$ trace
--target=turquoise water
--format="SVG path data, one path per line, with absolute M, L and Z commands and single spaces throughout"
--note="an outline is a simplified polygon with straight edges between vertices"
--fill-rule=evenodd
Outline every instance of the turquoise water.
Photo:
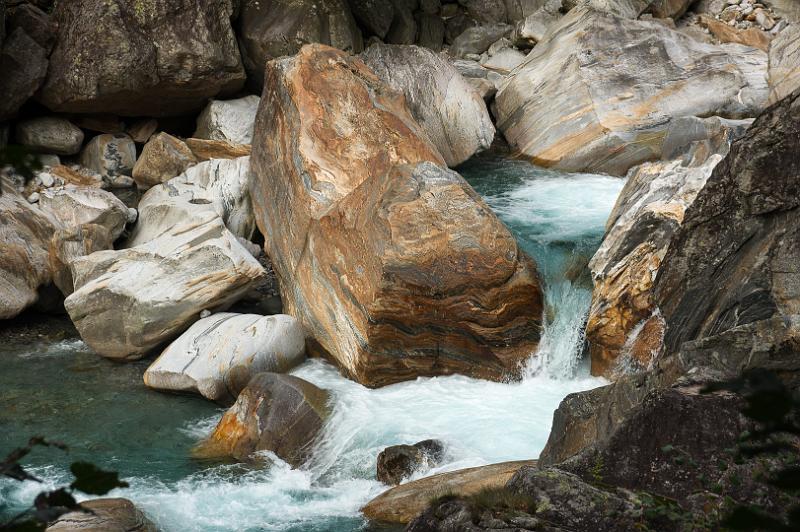
M 605 220 L 624 182 L 619 179 L 592 175 L 567 175 L 540 170 L 523 162 L 487 157 L 473 161 L 459 170 L 511 228 L 524 249 L 535 256 L 545 283 L 548 310 L 546 330 L 538 356 L 532 359 L 524 381 L 510 384 L 480 381 L 458 376 L 416 380 L 372 391 L 343 378 L 329 365 L 314 359 L 296 370 L 296 374 L 334 392 L 334 411 L 312 460 L 301 469 L 293 470 L 279 461 L 270 469 L 253 469 L 237 464 L 199 462 L 188 458 L 188 450 L 216 424 L 222 410 L 199 398 L 161 394 L 144 388 L 141 378 L 148 361 L 119 365 L 96 356 L 77 338 L 11 341 L 0 347 L 0 454 L 22 443 L 36 433 L 70 444 L 69 455 L 50 449 L 36 451 L 28 462 L 47 487 L 66 482 L 68 463 L 81 458 L 118 471 L 132 486 L 112 494 L 132 499 L 165 531 L 237 531 L 241 530 L 348 531 L 368 529 L 358 511 L 361 506 L 386 488 L 374 479 L 376 455 L 387 446 L 435 437 L 448 444 L 446 463 L 435 469 L 417 472 L 415 478 L 438 472 L 506 460 L 535 458 L 546 442 L 554 409 L 566 394 L 603 384 L 589 376 L 579 357 L 582 346 L 581 331 L 590 296 L 584 265 L 601 241 Z M 0 515 L 7 516 L 24 508 L 42 487 L 38 484 L 0 480 Z

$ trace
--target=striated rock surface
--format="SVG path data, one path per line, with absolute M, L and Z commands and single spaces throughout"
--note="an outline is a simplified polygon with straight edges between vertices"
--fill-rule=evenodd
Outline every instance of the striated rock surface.
M 254 173 L 250 188 L 257 220 L 280 281 L 284 309 L 301 321 L 314 340 L 312 350 L 330 355 L 350 377 L 371 387 L 426 375 L 457 373 L 499 379 L 517 370 L 519 363 L 534 352 L 540 336 L 542 301 L 535 266 L 488 207 L 458 174 L 435 165 L 445 163 L 405 109 L 403 99 L 379 82 L 378 78 L 360 61 L 325 46 L 307 46 L 295 57 L 270 63 L 256 127 L 252 164 Z
M 200 444 L 194 453 L 201 457 L 218 457 L 229 456 L 241 460 L 251 459 L 253 454 L 259 451 L 270 451 L 294 467 L 302 465 L 309 456 L 312 444 L 329 414 L 329 393 L 308 382 L 294 376 L 271 373 L 260 373 L 254 377 L 240 394 L 236 402 L 225 414 L 209 438 Z
M 131 214 L 123 202 L 111 193 L 97 188 L 68 186 L 69 187 L 50 189 L 42 192 L 39 202 L 40 209 L 48 214 L 61 225 L 65 227 L 78 227 L 90 224 L 100 225 L 106 228 L 113 241 L 120 237 L 126 225 L 131 219 Z
M 116 251 L 104 251 L 76 259 L 70 264 L 76 291 L 65 300 L 65 307 L 82 338 L 96 353 L 109 358 L 130 360 L 140 358 L 161 344 L 176 337 L 197 320 L 202 310 L 223 310 L 239 298 L 264 275 L 263 268 L 224 226 L 222 221 L 215 213 L 207 212 L 204 217 L 195 217 L 154 239 L 133 248 Z
M 144 147 L 132 170 L 132 176 L 139 188 L 145 190 L 174 178 L 198 162 L 191 149 L 181 140 L 163 132 L 157 134 L 150 139 Z
M 212 100 L 206 107 L 197 119 L 197 128 L 193 136 L 202 139 L 225 141 L 237 144 L 244 144 L 248 145 L 252 143 L 253 127 L 260 99 L 258 96 L 252 95 L 233 100 Z
M 465 161 L 475 153 L 489 148 L 494 138 L 495 130 L 484 102 L 453 66 L 444 59 L 429 50 L 417 46 L 373 45 L 360 55 L 368 67 L 388 86 L 404 94 L 409 110 L 449 166 L 453 167 Z
M 637 164 L 662 157 L 665 139 L 680 132 L 673 123 L 678 118 L 716 115 L 727 118 L 754 117 L 765 105 L 768 90 L 765 81 L 766 55 L 761 51 L 737 45 L 714 46 L 698 42 L 657 22 L 626 19 L 584 8 L 576 8 L 560 20 L 501 88 L 496 97 L 497 125 L 511 145 L 521 154 L 540 165 L 568 171 L 590 171 L 621 175 Z
M 727 158 L 717 166 L 706 184 L 684 216 L 684 221 L 663 261 L 654 289 L 656 302 L 667 324 L 665 346 L 667 354 L 677 352 L 684 342 L 718 334 L 731 328 L 774 317 L 798 314 L 800 301 L 800 249 L 796 244 L 800 235 L 800 224 L 796 215 L 800 198 L 800 91 L 796 91 L 759 116 L 743 138 L 733 144 Z M 719 288 L 709 292 L 711 286 Z
M 30 150 L 36 152 L 60 155 L 73 155 L 79 152 L 83 144 L 84 134 L 80 129 L 66 119 L 55 117 L 41 117 L 22 121 L 17 123 L 15 133 L 16 141 Z
M 372 521 L 404 524 L 410 522 L 426 508 L 432 499 L 447 494 L 462 496 L 472 495 L 486 489 L 499 488 L 505 485 L 521 467 L 536 465 L 535 459 L 527 461 L 517 461 L 494 464 L 438 474 L 397 486 L 388 490 L 368 503 L 362 510 L 363 514 Z
M 286 315 L 262 316 L 251 314 L 218 313 L 195 323 L 168 347 L 144 373 L 144 383 L 151 388 L 167 391 L 197 393 L 208 399 L 231 406 L 253 376 L 262 372 L 285 373 L 305 360 L 305 341 L 303 329 L 294 318 Z
M 4 180 L 0 180 L 1 193 L 0 198 L 0 267 L 0 319 L 13 318 L 38 300 L 38 288 L 51 282 L 51 275 L 48 258 L 48 248 L 51 237 L 56 227 L 56 222 L 35 207 L 30 205 L 27 200 L 19 195 Z
M 195 158 L 199 161 L 206 161 L 212 159 L 234 159 L 251 155 L 251 146 L 231 143 L 227 141 L 220 141 L 190 138 L 185 140 L 186 144 L 192 152 Z
M 430 467 L 438 464 L 444 456 L 444 445 L 438 440 L 429 439 L 410 445 L 396 445 L 386 448 L 377 457 L 377 479 L 385 484 L 396 485 L 419 469 L 426 466 Z
M 255 221 L 248 188 L 249 176 L 249 157 L 235 159 L 215 159 L 195 165 L 182 174 L 147 191 L 140 200 L 138 205 L 139 215 L 138 222 L 126 243 L 128 248 L 149 242 L 165 234 L 171 233 L 177 227 L 195 219 L 204 220 L 209 213 L 217 214 L 235 236 L 250 239 L 255 229 Z
M 689 123 L 685 119 L 681 128 L 685 132 L 695 127 L 697 138 L 712 136 L 711 142 L 697 141 L 682 158 L 643 164 L 632 170 L 609 218 L 603 242 L 589 264 L 594 280 L 593 297 L 586 328 L 586 334 L 590 347 L 593 374 L 611 377 L 624 372 L 649 367 L 661 348 L 664 326 L 653 301 L 653 285 L 662 261 L 683 218 L 686 210 L 692 203 L 715 167 L 728 153 L 730 141 L 742 135 L 751 121 L 729 121 L 712 118 Z M 679 144 L 673 148 L 680 152 L 683 148 Z
M 264 65 L 271 59 L 297 53 L 305 43 L 320 43 L 353 53 L 360 53 L 363 48 L 362 36 L 348 5 L 347 0 L 241 0 L 241 11 L 238 21 L 238 34 L 244 63 L 252 83 L 261 88 L 264 76 Z
M 98 499 L 82 502 L 81 506 L 88 509 L 92 513 L 86 512 L 72 512 L 64 515 L 46 529 L 46 532 L 157 532 L 157 528 L 129 499 L 117 498 L 109 498 L 107 499 Z
M 782 31 L 771 44 L 769 51 L 769 67 L 770 103 L 774 103 L 788 96 L 800 87 L 800 19 Z
M 68 296 L 75 290 L 70 265 L 76 258 L 86 256 L 98 251 L 113 249 L 114 238 L 106 226 L 89 223 L 60 229 L 54 232 L 49 244 L 49 265 L 53 278 L 53 282 L 64 296 Z
M 53 111 L 79 113 L 109 113 L 125 116 L 164 116 L 179 115 L 200 109 L 208 98 L 234 92 L 244 85 L 245 77 L 230 18 L 234 12 L 231 0 L 140 0 L 136 2 L 107 2 L 103 0 L 75 0 L 56 4 L 52 15 L 59 27 L 57 43 L 53 51 L 47 79 L 37 98 Z

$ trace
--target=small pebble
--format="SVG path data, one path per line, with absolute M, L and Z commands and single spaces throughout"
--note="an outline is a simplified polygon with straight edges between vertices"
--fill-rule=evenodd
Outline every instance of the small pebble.
M 30 195 L 29 195 L 27 199 L 29 203 L 36 203 L 38 202 L 40 198 L 40 194 L 37 192 L 35 192 Z

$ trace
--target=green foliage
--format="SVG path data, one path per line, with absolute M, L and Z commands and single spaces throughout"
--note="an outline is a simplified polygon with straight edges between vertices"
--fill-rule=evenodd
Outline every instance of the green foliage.
M 56 520 L 63 514 L 75 511 L 92 512 L 79 504 L 72 495 L 76 490 L 91 495 L 104 495 L 113 489 L 127 487 L 127 483 L 118 479 L 118 473 L 105 471 L 88 462 L 74 462 L 70 468 L 75 480 L 68 486 L 49 491 L 42 491 L 36 497 L 31 508 L 18 515 L 6 523 L 0 523 L 0 532 L 29 532 L 46 530 L 47 524 Z M 26 471 L 19 462 L 37 446 L 55 447 L 64 451 L 69 451 L 64 444 L 47 440 L 38 436 L 30 439 L 26 446 L 13 450 L 0 464 L 0 475 L 19 481 L 41 481 Z

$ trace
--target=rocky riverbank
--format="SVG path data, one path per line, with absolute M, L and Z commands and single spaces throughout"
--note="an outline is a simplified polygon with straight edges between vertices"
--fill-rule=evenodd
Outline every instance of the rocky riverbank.
M 0 319 L 14 321 L 7 334 L 30 338 L 26 317 L 38 312 L 66 315 L 85 344 L 100 356 L 122 363 L 155 357 L 143 380 L 152 389 L 198 395 L 230 408 L 195 453 L 253 463 L 269 453 L 298 468 L 309 461 L 331 418 L 329 392 L 288 373 L 310 357 L 325 358 L 347 377 L 371 389 L 421 378 L 456 374 L 502 382 L 518 379 L 543 345 L 557 309 L 546 298 L 542 267 L 522 249 L 516 236 L 458 172 L 470 158 L 504 141 L 512 155 L 545 168 L 628 177 L 599 250 L 588 263 L 594 289 L 584 332 L 592 373 L 615 381 L 607 387 L 567 398 L 556 413 L 550 440 L 539 461 L 479 490 L 444 495 L 409 526 L 413 530 L 561 527 L 614 530 L 643 523 L 656 528 L 714 527 L 728 509 L 722 497 L 781 513 L 778 494 L 731 480 L 748 474 L 750 465 L 721 470 L 738 434 L 755 428 L 739 414 L 744 396 L 699 393 L 699 387 L 755 369 L 778 370 L 785 385 L 796 387 L 794 325 L 799 302 L 794 217 L 800 179 L 800 50 L 797 45 L 800 13 L 790 2 L 738 0 L 419 0 L 130 1 L 0 1 Z M 685 523 L 648 517 L 649 497 L 665 497 L 690 516 Z M 411 509 L 395 522 L 407 522 L 425 507 L 411 488 L 400 487 Z M 694 471 L 662 455 L 664 447 L 679 449 Z M 587 276 L 578 257 L 569 282 Z

